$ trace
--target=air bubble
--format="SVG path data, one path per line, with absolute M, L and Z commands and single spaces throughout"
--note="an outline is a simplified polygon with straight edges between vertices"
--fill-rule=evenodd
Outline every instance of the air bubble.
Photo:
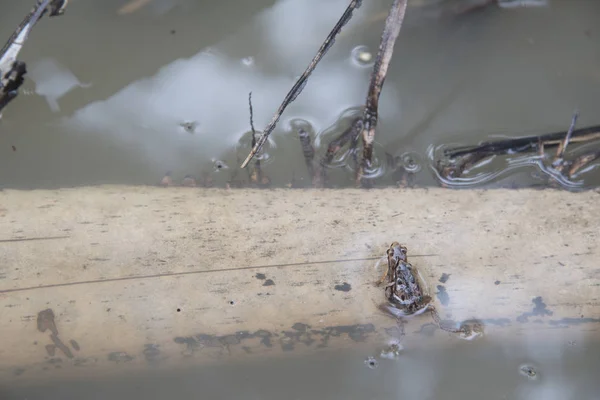
M 362 45 L 354 48 L 351 52 L 351 60 L 353 64 L 359 67 L 372 67 L 374 64 L 374 57 L 372 52 L 370 52 L 368 46 Z
M 198 122 L 196 121 L 184 121 L 179 124 L 179 126 L 183 128 L 185 132 L 192 134 L 194 134 L 196 131 L 198 126 Z
M 539 374 L 538 373 L 537 369 L 533 366 L 528 364 L 524 364 L 519 367 L 519 370 L 520 374 L 532 380 L 536 380 L 537 379 Z
M 247 66 L 248 67 L 252 66 L 255 64 L 255 60 L 254 57 L 250 56 L 249 56 L 247 57 L 246 57 L 241 60 L 243 65 Z
M 374 369 L 378 367 L 378 361 L 373 357 L 368 357 L 364 362 L 367 367 L 371 369 Z
M 418 154 L 413 152 L 408 152 L 401 155 L 402 164 L 404 168 L 407 172 L 416 173 L 420 171 L 422 167 L 422 163 Z
M 214 159 L 210 160 L 213 162 L 213 167 L 214 171 L 219 171 L 225 169 L 229 169 L 228 165 L 223 161 L 221 160 Z

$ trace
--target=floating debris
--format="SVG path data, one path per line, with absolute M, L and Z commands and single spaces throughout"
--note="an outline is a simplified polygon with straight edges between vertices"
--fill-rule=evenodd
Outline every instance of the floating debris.
M 367 367 L 371 369 L 376 369 L 378 366 L 378 361 L 373 357 L 371 356 L 366 359 L 365 360 L 364 362 Z
M 210 160 L 213 162 L 214 170 L 217 171 L 223 170 L 225 169 L 229 169 L 229 167 L 224 161 L 215 159 L 214 158 Z
M 198 127 L 198 122 L 196 121 L 185 121 L 179 124 L 187 133 L 193 134 L 196 133 L 197 125 Z
M 394 343 L 391 343 L 383 349 L 382 350 L 380 354 L 381 358 L 388 359 L 395 359 L 399 357 L 403 348 L 404 347 L 397 342 L 392 342 Z
M 534 367 L 530 365 L 526 364 L 520 366 L 519 371 L 521 375 L 525 376 L 530 379 L 533 380 L 537 379 L 538 375 L 538 373 L 535 367 Z

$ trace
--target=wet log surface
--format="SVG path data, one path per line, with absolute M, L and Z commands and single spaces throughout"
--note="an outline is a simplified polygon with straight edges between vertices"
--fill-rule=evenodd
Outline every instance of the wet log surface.
M 419 190 L 238 190 L 106 186 L 46 191 L 0 191 L 0 338 L 0 381 L 86 374 L 97 376 L 136 369 L 168 367 L 235 360 L 380 345 L 403 334 L 396 321 L 376 309 L 383 299 L 383 289 L 375 285 L 386 265 L 375 266 L 393 240 L 407 245 L 409 260 L 423 276 L 442 318 L 459 322 L 476 318 L 483 322 L 486 336 L 517 338 L 534 333 L 539 338 L 561 331 L 596 336 L 600 329 L 599 192 L 574 193 L 551 190 L 456 191 L 441 189 Z M 428 314 L 412 318 L 403 328 L 404 347 L 454 343 L 459 338 L 435 328 Z

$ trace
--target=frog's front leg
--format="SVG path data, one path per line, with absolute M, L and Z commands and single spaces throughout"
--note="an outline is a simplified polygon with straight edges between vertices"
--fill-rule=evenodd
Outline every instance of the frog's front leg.
M 376 285 L 379 286 L 384 283 L 390 274 L 389 275 L 389 270 L 386 270 L 381 278 L 381 279 L 376 282 Z

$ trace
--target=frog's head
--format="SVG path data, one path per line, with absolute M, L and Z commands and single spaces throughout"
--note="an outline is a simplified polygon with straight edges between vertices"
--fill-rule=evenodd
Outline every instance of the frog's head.
M 393 257 L 397 259 L 402 261 L 406 261 L 407 259 L 407 247 L 402 245 L 401 244 L 397 242 L 393 242 L 387 252 L 388 256 L 389 257 Z

